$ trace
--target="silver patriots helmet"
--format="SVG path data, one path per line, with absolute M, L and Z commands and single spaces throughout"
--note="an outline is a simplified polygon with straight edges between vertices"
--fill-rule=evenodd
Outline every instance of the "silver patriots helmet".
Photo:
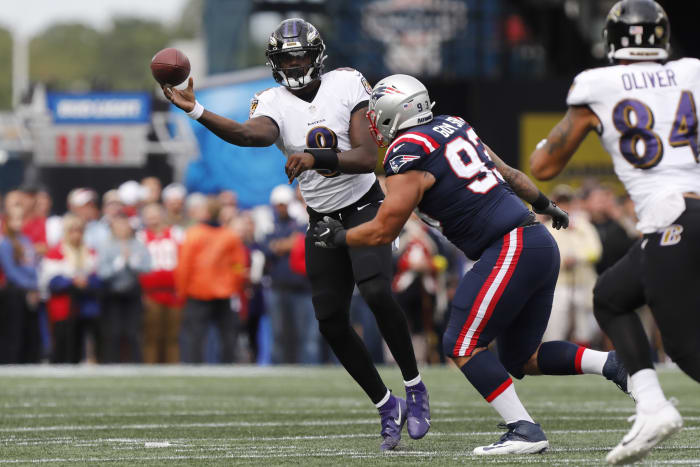
M 274 79 L 280 84 L 293 89 L 301 89 L 320 77 L 323 70 L 323 62 L 326 57 L 324 43 L 318 31 L 311 23 L 299 18 L 292 18 L 281 22 L 269 37 L 266 53 L 267 65 L 271 67 Z M 300 66 L 299 62 L 307 62 Z
M 380 80 L 373 88 L 369 102 L 367 116 L 370 123 L 370 131 L 380 147 L 386 147 L 396 136 L 398 131 L 428 122 L 433 119 L 432 107 L 436 104 L 431 101 L 426 87 L 417 79 L 411 76 L 403 74 L 395 74 Z
M 603 32 L 609 59 L 612 62 L 619 59 L 645 61 L 666 60 L 669 55 L 670 26 L 668 18 L 662 7 L 653 0 L 623 0 L 616 3 L 609 12 Z

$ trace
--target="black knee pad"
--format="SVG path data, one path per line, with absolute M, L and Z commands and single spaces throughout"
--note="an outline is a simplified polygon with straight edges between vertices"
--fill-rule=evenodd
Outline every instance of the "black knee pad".
M 375 275 L 375 276 L 358 284 L 358 287 L 363 298 L 372 310 L 375 310 L 377 306 L 381 307 L 382 304 L 387 302 L 395 300 L 391 291 L 391 284 L 387 279 L 380 275 Z

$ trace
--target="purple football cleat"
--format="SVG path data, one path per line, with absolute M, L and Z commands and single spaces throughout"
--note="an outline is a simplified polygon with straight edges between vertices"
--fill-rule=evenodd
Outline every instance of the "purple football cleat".
M 379 410 L 381 418 L 381 434 L 383 438 L 380 448 L 381 451 L 385 451 L 392 450 L 398 446 L 401 438 L 401 431 L 406 421 L 407 414 L 406 401 L 391 394 L 390 398 Z
M 408 411 L 407 422 L 407 428 L 409 435 L 412 439 L 419 439 L 425 436 L 430 428 L 430 417 L 429 398 L 427 390 L 423 382 L 419 382 L 418 384 L 410 387 L 406 387 L 406 402 Z

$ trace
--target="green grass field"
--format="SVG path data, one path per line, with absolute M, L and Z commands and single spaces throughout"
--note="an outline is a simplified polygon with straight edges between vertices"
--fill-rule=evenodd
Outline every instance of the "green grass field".
M 469 464 L 473 465 L 502 464 L 600 465 L 609 449 L 617 443 L 630 426 L 626 420 L 633 412 L 633 403 L 611 383 L 595 376 L 531 377 L 516 383 L 517 391 L 535 419 L 543 425 L 550 441 L 550 450 L 542 455 L 485 458 L 470 455 L 474 446 L 494 441 L 503 432 L 495 426 L 500 420 L 458 371 L 443 367 L 425 368 L 422 373 L 430 391 L 433 422 L 431 432 L 422 440 L 412 441 L 404 431 L 401 449 L 389 454 L 379 454 L 379 419 L 374 408 L 341 368 L 169 367 L 10 367 L 0 369 L 0 464 L 187 465 L 265 464 L 346 465 Z M 676 397 L 685 420 L 685 428 L 646 458 L 646 464 L 700 465 L 700 386 L 678 371 L 670 370 L 659 373 L 668 396 Z M 387 384 L 402 395 L 401 376 L 396 368 L 385 368 L 381 370 Z

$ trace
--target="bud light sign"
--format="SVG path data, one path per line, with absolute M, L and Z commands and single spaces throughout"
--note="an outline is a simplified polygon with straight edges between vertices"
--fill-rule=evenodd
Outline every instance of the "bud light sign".
M 124 92 L 110 93 L 97 93 L 74 94 L 66 93 L 48 93 L 47 98 L 47 105 L 51 120 L 36 128 L 34 162 L 39 165 L 48 166 L 90 166 L 94 167 L 127 166 L 138 167 L 145 163 L 147 152 L 147 139 L 151 115 L 151 99 L 148 93 L 138 92 Z
M 55 124 L 139 124 L 148 123 L 150 119 L 151 103 L 148 93 L 137 92 L 125 93 L 91 93 L 81 94 L 59 93 L 48 93 L 47 98 L 47 103 Z

